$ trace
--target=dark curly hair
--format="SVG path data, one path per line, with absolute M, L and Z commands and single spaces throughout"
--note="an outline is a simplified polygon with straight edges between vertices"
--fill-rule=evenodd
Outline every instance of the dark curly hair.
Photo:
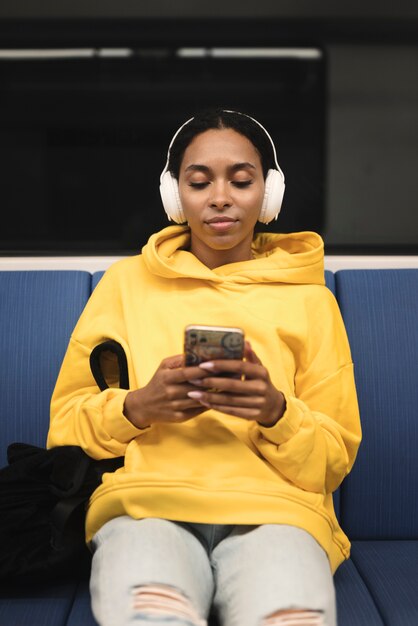
M 199 112 L 181 130 L 176 137 L 169 151 L 168 164 L 167 170 L 178 180 L 181 164 L 185 151 L 194 138 L 198 135 L 210 129 L 223 129 L 230 128 L 234 130 L 249 139 L 256 149 L 260 157 L 263 170 L 263 174 L 265 179 L 269 169 L 276 169 L 276 163 L 272 144 L 268 136 L 261 126 L 256 122 L 247 114 L 239 112 L 226 110 L 222 108 L 216 108 L 212 109 L 206 109 Z

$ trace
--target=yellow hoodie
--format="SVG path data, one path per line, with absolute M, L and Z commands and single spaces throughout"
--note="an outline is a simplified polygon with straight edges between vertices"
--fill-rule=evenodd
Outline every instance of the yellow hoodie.
M 125 455 L 125 466 L 112 474 L 105 474 L 102 483 L 91 497 L 86 520 L 87 542 L 107 520 L 125 513 L 135 518 L 156 517 L 182 521 L 224 524 L 284 523 L 304 528 L 314 536 L 328 554 L 333 572 L 349 554 L 350 543 L 338 524 L 333 509 L 332 494 L 353 466 L 361 436 L 360 423 L 350 350 L 343 322 L 334 295 L 324 286 L 323 241 L 317 233 L 258 234 L 253 243 L 255 259 L 209 269 L 187 250 L 190 232 L 186 226 L 170 226 L 151 236 L 141 253 L 114 263 L 105 273 L 88 302 L 72 334 L 51 401 L 51 419 L 47 447 L 69 444 L 81 445 L 91 457 L 100 458 Z M 191 323 L 242 327 L 254 350 L 268 370 L 273 384 L 286 395 L 286 411 L 276 425 L 268 429 L 253 422 L 210 410 L 189 421 L 178 424 L 160 423 L 143 430 L 135 428 L 122 413 L 126 390 L 112 388 L 99 392 L 90 370 L 89 359 L 93 347 L 110 338 L 122 344 L 127 356 L 131 389 L 141 388 L 150 380 L 163 358 L 182 353 L 184 327 Z

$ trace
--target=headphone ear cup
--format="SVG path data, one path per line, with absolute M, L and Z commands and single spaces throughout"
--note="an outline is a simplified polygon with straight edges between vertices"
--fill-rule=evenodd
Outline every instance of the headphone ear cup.
M 281 209 L 285 189 L 284 176 L 281 170 L 273 169 L 269 169 L 267 175 L 265 182 L 265 191 L 262 208 L 260 212 L 259 221 L 263 223 L 267 224 L 274 219 L 276 219 Z
M 187 221 L 184 214 L 179 196 L 178 183 L 175 177 L 171 173 L 170 171 L 166 171 L 162 176 L 160 182 L 160 193 L 164 209 L 169 219 L 180 224 Z

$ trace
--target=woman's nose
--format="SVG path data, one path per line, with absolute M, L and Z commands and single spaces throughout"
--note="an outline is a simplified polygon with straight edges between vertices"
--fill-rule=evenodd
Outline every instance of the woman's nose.
M 230 194 L 229 185 L 225 182 L 217 182 L 210 186 L 210 190 L 211 192 L 209 198 L 209 203 L 211 207 L 221 209 L 231 206 L 232 202 Z

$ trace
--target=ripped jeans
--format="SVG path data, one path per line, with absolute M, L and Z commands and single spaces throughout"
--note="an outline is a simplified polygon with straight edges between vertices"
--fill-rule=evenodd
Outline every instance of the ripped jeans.
M 198 524 L 174 522 L 155 518 L 136 520 L 122 515 L 106 523 L 94 537 L 92 542 L 93 556 L 90 586 L 93 613 L 100 626 L 205 626 L 210 612 L 214 610 L 222 626 L 277 626 L 281 625 L 336 626 L 335 590 L 327 555 L 307 531 L 292 526 L 271 524 L 257 526 Z M 277 618 L 277 612 L 289 609 L 293 612 Z

